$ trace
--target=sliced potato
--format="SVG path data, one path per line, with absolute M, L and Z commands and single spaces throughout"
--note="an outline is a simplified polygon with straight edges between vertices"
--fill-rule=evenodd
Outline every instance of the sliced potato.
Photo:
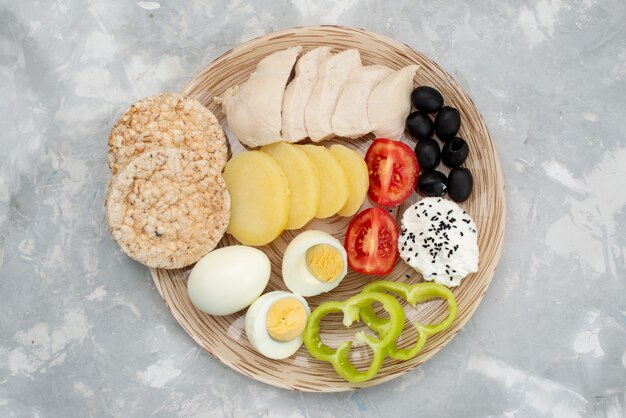
M 316 213 L 316 218 L 323 219 L 334 215 L 344 206 L 348 199 L 350 191 L 346 175 L 341 165 L 335 156 L 327 149 L 322 146 L 312 145 L 300 145 L 299 147 L 303 150 L 317 168 L 320 181 L 320 203 Z
M 369 178 L 367 166 L 363 158 L 355 151 L 339 144 L 334 144 L 329 149 L 332 154 L 336 157 L 344 170 L 348 181 L 350 193 L 348 200 L 342 208 L 338 211 L 338 215 L 346 217 L 354 215 L 362 205 L 366 197 L 369 184 Z
M 268 244 L 281 234 L 287 224 L 289 209 L 289 191 L 287 179 L 282 169 L 270 156 L 260 151 L 248 151 L 236 155 L 230 159 L 226 165 L 223 175 L 231 200 L 231 207 L 230 220 L 227 231 L 244 245 L 258 246 Z
M 320 182 L 317 169 L 304 151 L 294 145 L 283 142 L 278 142 L 261 148 L 262 151 L 270 155 L 278 164 L 286 175 L 290 191 L 290 205 L 288 219 L 286 229 L 291 230 L 301 228 L 315 217 L 319 206 L 320 196 Z

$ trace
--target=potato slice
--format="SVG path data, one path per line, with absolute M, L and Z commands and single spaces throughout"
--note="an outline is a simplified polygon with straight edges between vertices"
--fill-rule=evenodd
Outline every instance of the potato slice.
M 230 220 L 227 231 L 244 245 L 258 246 L 268 244 L 280 235 L 287 224 L 289 209 L 289 191 L 287 178 L 278 164 L 268 155 L 260 151 L 248 151 L 236 155 L 230 159 L 226 165 L 223 175 L 231 200 L 231 207 Z
M 362 205 L 366 197 L 369 184 L 369 178 L 367 165 L 362 157 L 356 152 L 343 145 L 337 144 L 333 144 L 329 149 L 332 154 L 336 157 L 344 170 L 348 181 L 350 193 L 348 200 L 342 208 L 338 211 L 338 215 L 346 217 L 354 215 Z
M 320 202 L 316 214 L 317 219 L 327 218 L 336 214 L 344 206 L 348 199 L 350 191 L 346 175 L 341 165 L 335 156 L 327 149 L 322 146 L 310 145 L 301 145 L 299 146 L 311 160 L 318 170 L 320 181 Z
M 261 148 L 262 151 L 270 155 L 278 164 L 284 172 L 288 181 L 290 192 L 290 205 L 288 219 L 286 229 L 291 230 L 301 228 L 315 217 L 319 206 L 320 196 L 320 182 L 318 173 L 316 168 L 305 152 L 296 146 L 283 142 L 278 142 Z

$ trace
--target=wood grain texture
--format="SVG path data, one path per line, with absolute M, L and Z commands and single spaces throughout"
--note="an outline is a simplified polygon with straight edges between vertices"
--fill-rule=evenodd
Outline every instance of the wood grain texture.
M 417 62 L 421 67 L 415 78 L 415 85 L 431 85 L 443 93 L 446 103 L 460 110 L 462 117 L 461 135 L 470 145 L 470 154 L 465 166 L 471 169 L 474 177 L 474 190 L 470 199 L 461 205 L 474 219 L 478 228 L 478 242 L 480 253 L 479 272 L 466 277 L 460 286 L 453 289 L 459 307 L 458 316 L 451 329 L 430 338 L 419 356 L 406 362 L 387 360 L 377 378 L 362 384 L 350 384 L 337 375 L 330 364 L 313 359 L 303 346 L 293 357 L 280 361 L 268 359 L 253 351 L 244 334 L 244 311 L 226 317 L 213 317 L 196 310 L 187 296 L 186 283 L 189 270 L 150 270 L 157 288 L 173 315 L 190 336 L 210 354 L 238 372 L 274 386 L 305 391 L 345 391 L 383 383 L 411 370 L 431 357 L 453 338 L 469 319 L 481 301 L 494 274 L 502 247 L 505 221 L 505 205 L 503 177 L 495 147 L 483 120 L 470 98 L 453 79 L 435 63 L 406 45 L 383 36 L 354 28 L 331 26 L 315 26 L 289 29 L 254 39 L 225 53 L 199 73 L 183 90 L 183 94 L 193 96 L 209 108 L 219 119 L 228 134 L 231 154 L 245 150 L 230 133 L 221 107 L 213 102 L 214 96 L 221 96 L 228 87 L 245 81 L 259 60 L 272 52 L 300 44 L 307 49 L 322 45 L 331 46 L 334 52 L 350 48 L 359 48 L 364 64 L 383 64 L 395 69 Z M 281 277 L 282 254 L 286 246 L 300 231 L 286 231 L 274 242 L 262 248 L 272 262 L 272 276 L 266 291 L 286 289 Z M 312 309 L 327 300 L 341 300 L 359 292 L 362 285 L 374 279 L 351 272 L 333 292 L 308 299 Z M 349 329 L 344 328 L 338 315 L 323 321 L 323 337 L 327 344 L 336 347 L 340 341 L 351 339 L 354 333 L 364 328 L 358 324 Z M 407 307 L 407 321 L 434 322 L 446 316 L 445 303 L 431 302 L 414 309 Z M 333 217 L 322 221 L 314 221 L 304 228 L 326 230 L 343 242 L 350 218 Z M 415 283 L 422 281 L 421 276 L 400 260 L 387 279 Z M 353 347 L 353 360 L 356 366 L 366 368 L 369 363 L 369 354 L 366 347 Z M 372 139 L 370 135 L 362 139 L 338 141 L 355 149 L 363 155 Z M 407 325 L 401 339 L 401 347 L 412 345 L 417 336 L 414 327 Z M 393 210 L 392 214 L 398 221 L 406 207 L 419 200 L 421 196 L 414 194 L 408 201 Z M 227 234 L 218 246 L 237 244 L 235 240 Z

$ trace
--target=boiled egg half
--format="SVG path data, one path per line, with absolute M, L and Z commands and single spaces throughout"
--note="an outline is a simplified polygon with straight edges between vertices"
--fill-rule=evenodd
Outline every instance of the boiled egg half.
M 284 291 L 273 291 L 258 298 L 248 309 L 245 319 L 245 330 L 247 338 L 254 349 L 266 357 L 273 359 L 284 359 L 294 354 L 303 343 L 302 334 L 305 328 L 310 311 L 309 307 L 305 299 L 299 295 Z
M 282 265 L 282 273 L 284 281 L 289 290 L 306 297 L 318 295 L 336 288 L 347 273 L 347 253 L 341 243 L 335 238 L 326 232 L 314 230 L 309 230 L 299 234 L 289 244 L 284 253 Z

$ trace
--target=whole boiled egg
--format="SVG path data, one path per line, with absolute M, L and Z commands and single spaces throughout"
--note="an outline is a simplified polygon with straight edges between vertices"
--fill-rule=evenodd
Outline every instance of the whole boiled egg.
M 310 311 L 309 307 L 305 299 L 299 295 L 284 291 L 273 291 L 258 298 L 248 309 L 245 319 L 245 330 L 247 338 L 254 349 L 266 357 L 273 359 L 284 359 L 294 354 L 303 343 L 302 334 L 305 328 Z
M 347 274 L 347 256 L 346 251 L 340 242 L 328 233 L 322 231 L 310 230 L 301 233 L 290 242 L 284 253 L 282 265 L 282 273 L 284 281 L 289 290 L 306 297 L 318 295 L 331 290 L 335 288 Z
M 206 313 L 213 315 L 229 315 L 248 307 L 263 292 L 270 278 L 271 266 L 268 257 L 261 251 L 252 247 L 236 245 L 237 246 L 222 247 L 207 254 L 198 261 L 190 273 L 187 285 L 189 298 L 196 307 Z

